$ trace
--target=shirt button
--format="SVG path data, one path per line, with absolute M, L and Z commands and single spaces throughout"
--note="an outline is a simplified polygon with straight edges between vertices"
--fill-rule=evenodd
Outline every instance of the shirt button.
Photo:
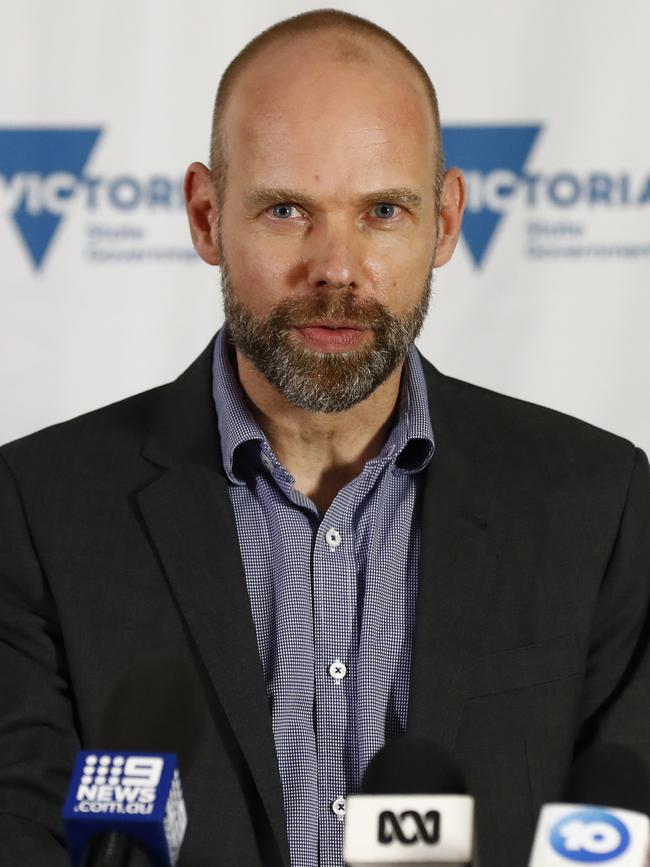
M 332 811 L 339 821 L 343 821 L 345 814 L 345 807 L 346 805 L 345 798 L 339 797 L 332 802 L 331 807 Z
M 269 472 L 273 472 L 274 468 L 273 462 L 269 455 L 262 451 L 261 456 L 261 460 L 264 466 Z
M 347 672 L 347 668 L 345 664 L 337 658 L 329 667 L 329 673 L 332 678 L 338 681 L 342 680 L 346 676 Z
M 341 540 L 341 535 L 334 527 L 328 529 L 325 535 L 326 541 L 328 545 L 331 549 L 335 549 L 340 544 Z

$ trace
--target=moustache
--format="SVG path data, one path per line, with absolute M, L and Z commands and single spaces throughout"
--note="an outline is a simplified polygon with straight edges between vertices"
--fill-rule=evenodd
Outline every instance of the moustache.
M 278 304 L 270 314 L 269 319 L 275 326 L 288 329 L 298 327 L 316 326 L 350 328 L 374 328 L 380 323 L 384 323 L 393 317 L 380 302 L 373 300 L 361 300 L 351 291 L 340 291 L 335 293 L 326 293 L 294 299 L 288 299 Z

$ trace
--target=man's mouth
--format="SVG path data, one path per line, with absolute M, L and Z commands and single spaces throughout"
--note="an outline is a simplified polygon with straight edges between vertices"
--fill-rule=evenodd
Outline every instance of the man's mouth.
M 326 352 L 347 351 L 357 348 L 366 338 L 370 331 L 367 326 L 349 321 L 329 321 L 325 322 L 315 322 L 293 327 L 306 345 L 317 351 Z

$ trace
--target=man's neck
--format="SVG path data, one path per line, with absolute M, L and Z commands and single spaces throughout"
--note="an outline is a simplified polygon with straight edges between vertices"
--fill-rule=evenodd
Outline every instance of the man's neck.
M 304 410 L 292 404 L 237 350 L 237 361 L 239 380 L 250 407 L 277 458 L 295 479 L 295 488 L 311 498 L 321 513 L 326 511 L 338 492 L 361 472 L 365 463 L 380 453 L 391 430 L 398 401 L 402 364 L 365 400 L 345 411 L 336 413 L 321 413 Z

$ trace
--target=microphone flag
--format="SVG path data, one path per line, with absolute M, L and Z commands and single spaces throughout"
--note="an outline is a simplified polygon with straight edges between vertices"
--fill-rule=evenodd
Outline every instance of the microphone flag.
M 647 867 L 650 838 L 650 819 L 642 813 L 627 810 L 577 804 L 546 804 L 541 811 L 528 867 L 578 867 L 586 865 L 601 865 L 607 867 Z
M 138 753 L 123 751 L 84 750 L 78 753 L 63 811 L 63 820 L 69 854 L 73 867 L 81 867 L 86 849 L 92 839 L 111 832 L 118 832 L 130 838 L 145 851 L 153 863 L 166 867 L 174 867 L 177 861 L 187 822 L 176 756 L 169 753 Z
M 471 863 L 474 856 L 473 828 L 474 824 L 474 799 L 466 795 L 406 795 L 360 794 L 349 797 L 346 805 L 344 855 L 347 867 L 376 867 L 394 865 L 409 867 L 436 865 L 440 867 L 462 867 Z

